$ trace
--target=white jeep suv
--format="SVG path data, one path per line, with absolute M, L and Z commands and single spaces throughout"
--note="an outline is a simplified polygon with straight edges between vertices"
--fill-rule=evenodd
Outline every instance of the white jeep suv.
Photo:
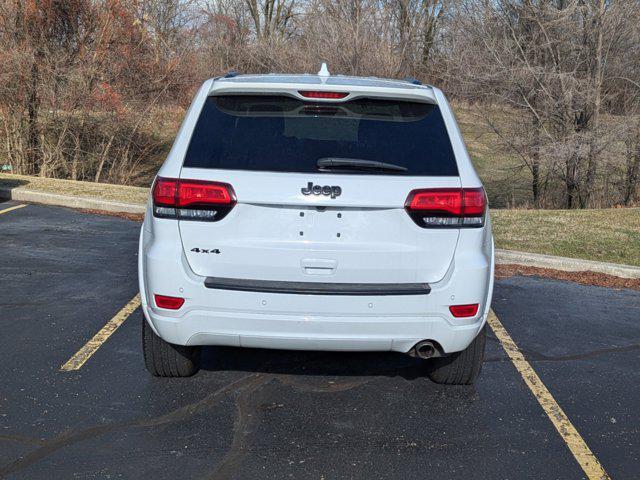
M 450 106 L 440 90 L 419 82 L 329 75 L 325 68 L 316 75 L 229 75 L 204 82 L 187 113 L 174 144 L 153 185 L 139 243 L 139 279 L 143 313 L 143 348 L 147 369 L 156 376 L 190 376 L 198 370 L 201 345 L 336 351 L 399 351 L 424 359 L 425 372 L 437 383 L 472 384 L 481 370 L 485 341 L 485 325 L 493 288 L 493 242 L 485 192 L 470 160 Z

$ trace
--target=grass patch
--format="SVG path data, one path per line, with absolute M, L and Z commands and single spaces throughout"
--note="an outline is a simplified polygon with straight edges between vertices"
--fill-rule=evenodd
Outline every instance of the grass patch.
M 25 188 L 31 190 L 58 194 L 101 199 L 129 203 L 144 204 L 148 198 L 149 188 L 109 184 L 67 180 L 36 177 L 12 174 L 0 173 L 0 187 L 5 188 Z
M 640 208 L 619 208 L 617 209 L 585 210 L 495 210 L 491 211 L 496 247 L 506 249 L 616 263 L 640 266 Z

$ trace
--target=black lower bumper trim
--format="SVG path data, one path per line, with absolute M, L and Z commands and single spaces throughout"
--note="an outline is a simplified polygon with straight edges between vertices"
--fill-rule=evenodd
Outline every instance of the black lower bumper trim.
M 212 289 L 289 294 L 328 295 L 365 296 L 420 295 L 430 294 L 431 289 L 427 283 L 336 283 L 310 282 L 299 282 L 254 280 L 207 277 L 205 281 L 205 286 Z

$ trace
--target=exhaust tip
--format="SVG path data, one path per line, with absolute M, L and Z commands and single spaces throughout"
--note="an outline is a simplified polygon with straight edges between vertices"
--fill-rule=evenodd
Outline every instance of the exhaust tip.
M 423 359 L 428 359 L 441 356 L 439 351 L 431 341 L 426 340 L 417 343 L 413 348 L 413 352 L 416 357 Z

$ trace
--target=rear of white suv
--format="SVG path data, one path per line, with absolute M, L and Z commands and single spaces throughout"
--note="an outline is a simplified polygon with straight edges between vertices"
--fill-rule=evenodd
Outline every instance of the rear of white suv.
M 439 90 L 409 82 L 324 75 L 244 75 L 206 81 L 193 101 L 170 153 L 155 181 L 140 239 L 139 276 L 144 315 L 143 342 L 146 366 L 154 376 L 186 376 L 197 372 L 201 345 L 316 350 L 371 351 L 399 351 L 423 358 L 431 379 L 442 383 L 467 384 L 475 381 L 483 361 L 485 327 L 493 284 L 493 244 L 485 194 L 470 161 L 449 105 Z

